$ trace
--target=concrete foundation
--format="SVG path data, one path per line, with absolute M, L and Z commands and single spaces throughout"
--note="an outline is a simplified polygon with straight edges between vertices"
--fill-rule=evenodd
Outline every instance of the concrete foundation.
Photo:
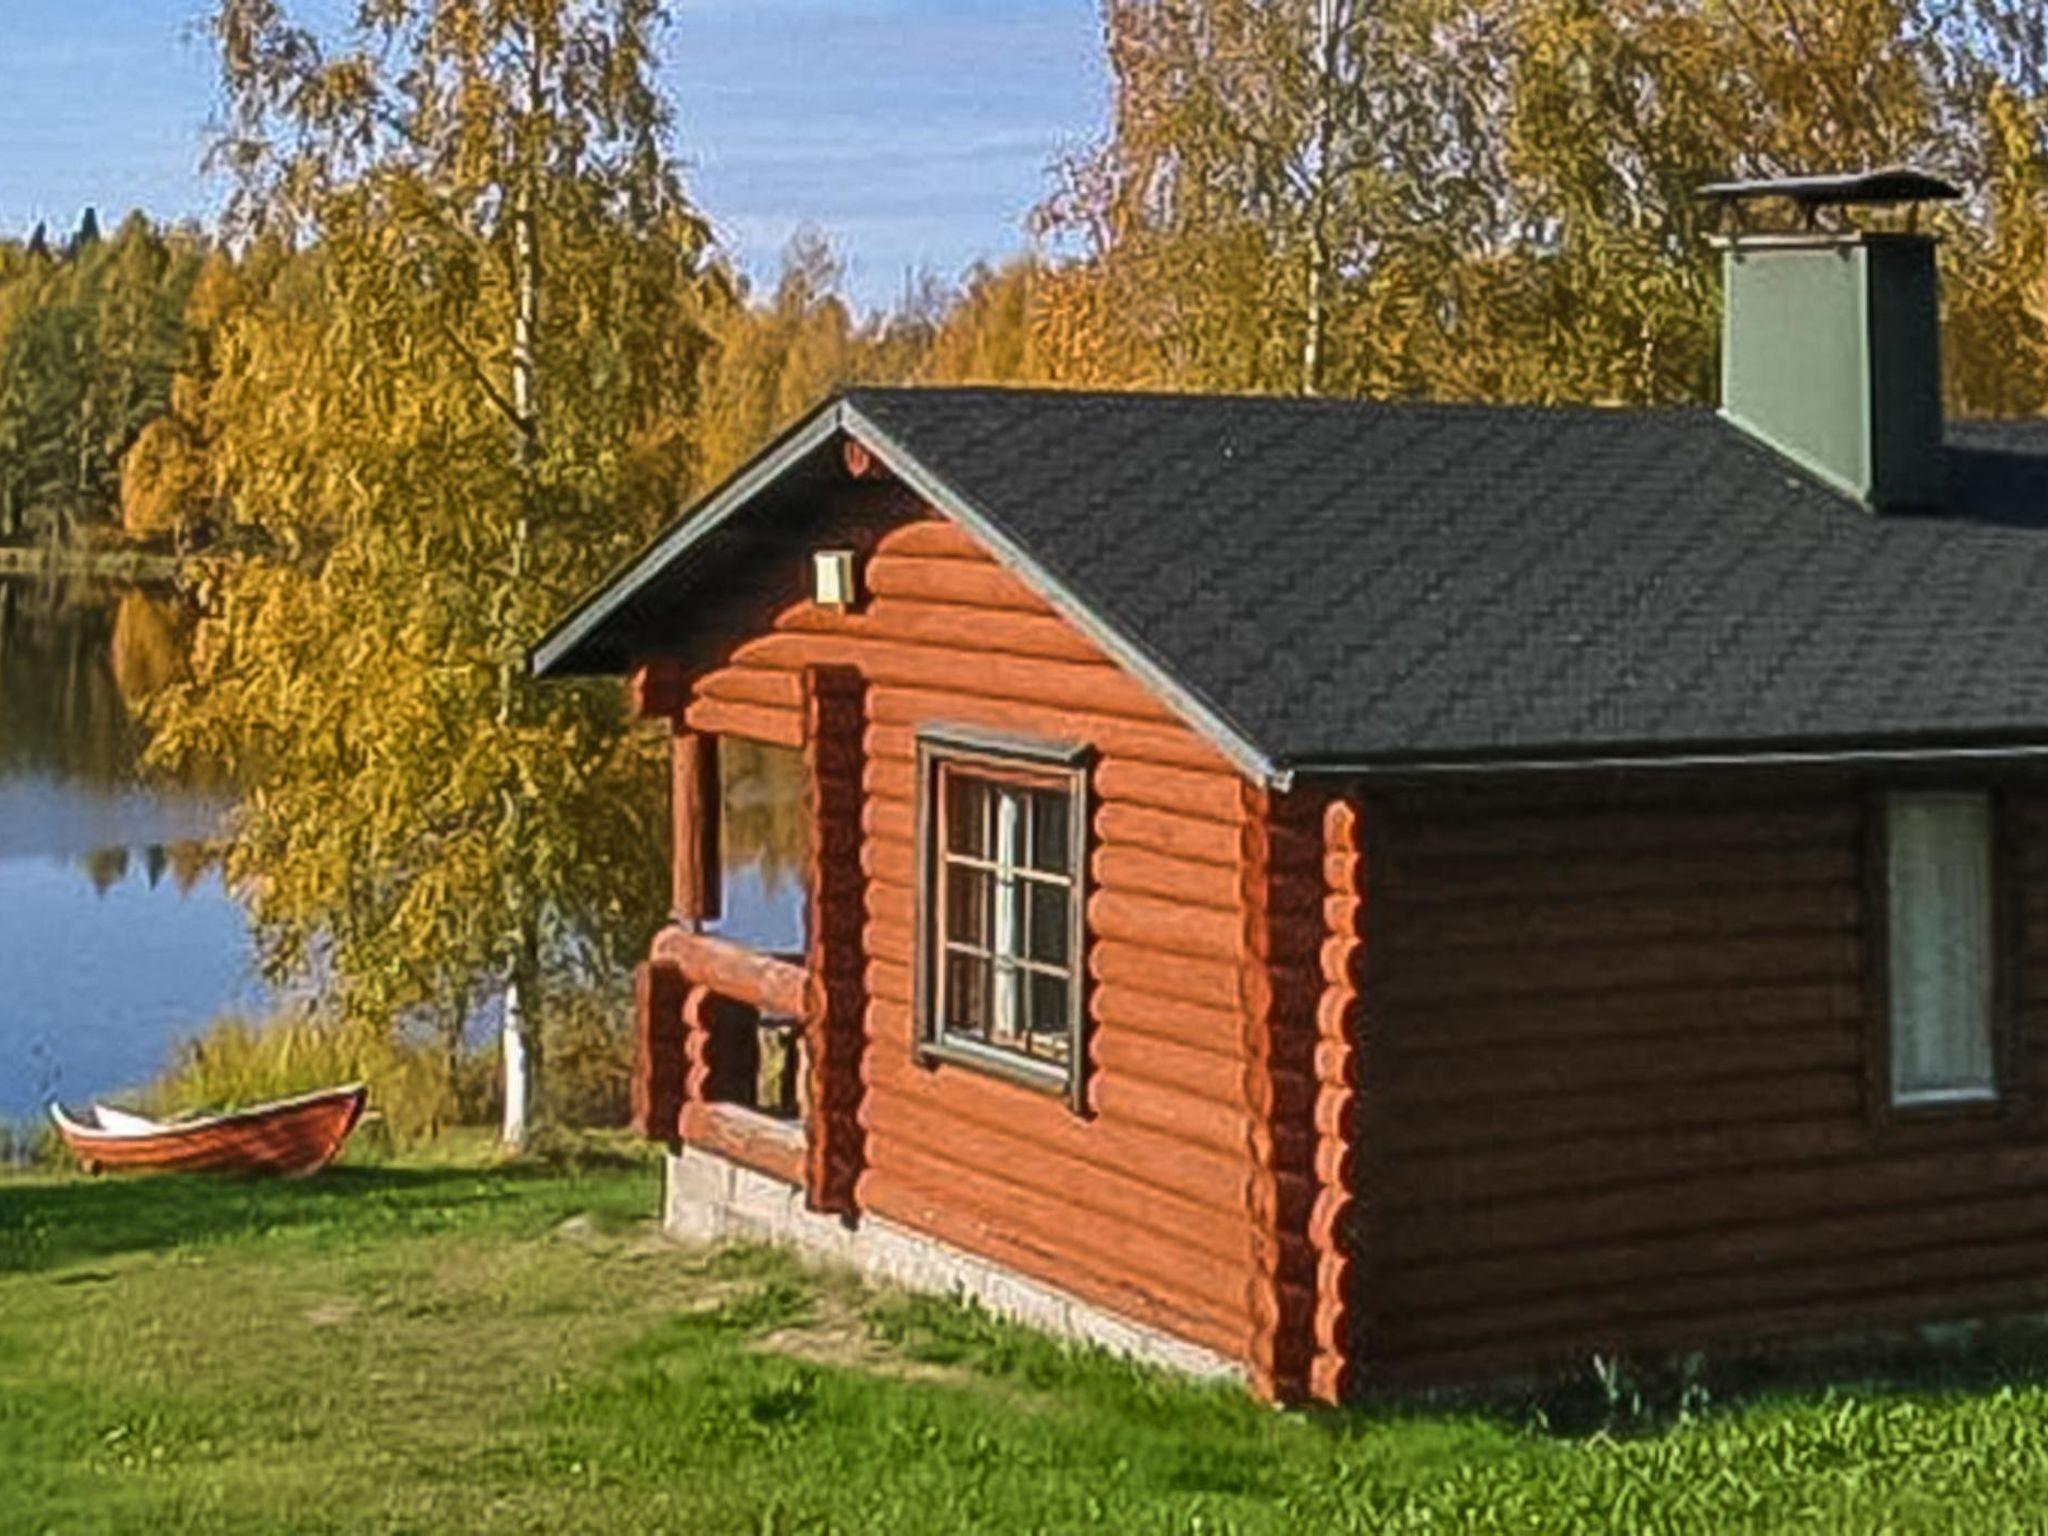
M 868 1214 L 852 1225 L 805 1209 L 801 1190 L 697 1148 L 687 1148 L 667 1159 L 665 1227 L 679 1239 L 766 1241 L 792 1247 L 818 1259 L 849 1266 L 869 1278 L 923 1292 L 974 1300 L 994 1314 L 1142 1361 L 1203 1378 L 1244 1379 L 1244 1368 L 1220 1354 L 1110 1312 L 1046 1284 L 902 1226 Z

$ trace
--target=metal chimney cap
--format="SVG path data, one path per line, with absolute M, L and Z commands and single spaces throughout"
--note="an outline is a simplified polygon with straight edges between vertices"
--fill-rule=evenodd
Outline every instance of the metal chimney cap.
M 1944 178 L 1910 166 L 1892 166 L 1855 173 L 1723 181 L 1702 186 L 1696 191 L 1699 197 L 1726 203 L 1773 197 L 1787 198 L 1808 213 L 1823 206 L 1887 205 L 1925 201 L 1950 201 L 1963 197 L 1962 189 Z

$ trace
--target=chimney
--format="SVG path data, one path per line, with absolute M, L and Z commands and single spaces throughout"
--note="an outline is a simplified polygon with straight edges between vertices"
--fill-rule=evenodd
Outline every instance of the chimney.
M 1700 190 L 1727 210 L 1729 231 L 1718 240 L 1725 256 L 1720 414 L 1745 432 L 1877 512 L 1933 508 L 1942 497 L 1942 421 L 1938 288 L 1933 237 L 1915 230 L 1919 202 L 1958 198 L 1960 189 L 1923 171 L 1896 168 L 1850 175 L 1716 183 Z M 1821 227 L 1820 210 L 1915 204 L 1904 232 Z M 1801 227 L 1772 233 L 1747 228 L 1751 203 L 1768 198 L 1788 201 L 1801 213 Z

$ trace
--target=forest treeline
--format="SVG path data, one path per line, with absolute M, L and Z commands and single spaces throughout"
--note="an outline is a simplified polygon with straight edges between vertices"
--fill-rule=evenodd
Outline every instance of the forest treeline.
M 1522 401 L 1679 402 L 1712 398 L 1717 271 L 1698 185 L 1725 176 L 1912 162 L 1959 180 L 1970 195 L 1943 211 L 1950 403 L 1963 412 L 2036 413 L 2048 407 L 2048 29 L 2034 0 L 1103 0 L 1110 101 L 1105 131 L 1054 165 L 1025 252 L 860 314 L 824 238 L 800 237 L 775 281 L 750 291 L 688 193 L 660 71 L 662 0 L 428 0 L 363 6 L 337 28 L 303 26 L 281 0 L 211 0 L 224 110 L 215 157 L 233 193 L 216 227 L 0 245 L 0 500 L 13 522 L 108 523 L 197 550 L 190 666 L 152 695 L 157 761 L 231 763 L 242 791 L 226 862 L 277 975 L 313 972 L 340 1016 L 459 1025 L 486 994 L 533 1000 L 562 979 L 613 976 L 641 950 L 666 901 L 661 743 L 626 727 L 616 686 L 535 684 L 525 650 L 583 591 L 708 485 L 837 384 L 979 382 Z
M 774 282 L 752 293 L 715 249 L 698 300 L 675 420 L 649 432 L 685 449 L 660 478 L 665 489 L 701 487 L 833 386 L 850 382 L 985 382 L 1534 401 L 1676 402 L 1712 397 L 1715 271 L 1697 185 L 1725 175 L 1914 161 L 1957 178 L 1972 196 L 1945 215 L 1950 399 L 1963 412 L 2031 413 L 2048 406 L 2048 25 L 2017 0 L 1105 0 L 1103 30 L 1114 87 L 1108 133 L 1051 167 L 1053 190 L 1029 218 L 1033 250 L 947 282 L 919 273 L 892 310 L 858 315 L 823 234 L 799 235 Z M 185 537 L 235 521 L 234 493 L 208 465 L 210 392 L 220 334 L 314 277 L 320 252 L 232 245 L 221 230 L 162 229 L 136 213 L 104 238 L 90 210 L 75 234 L 0 240 L 0 539 L 118 521 L 140 539 Z

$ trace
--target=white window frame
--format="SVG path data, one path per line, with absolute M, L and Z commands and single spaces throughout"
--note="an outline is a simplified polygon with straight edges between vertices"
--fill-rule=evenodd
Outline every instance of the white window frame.
M 1989 791 L 1968 789 L 1895 790 L 1884 797 L 1885 863 L 1886 1086 L 1892 1107 L 1908 1109 L 1993 1103 L 1999 1098 L 1999 908 L 1995 803 Z M 1949 1017 L 1959 1009 L 1972 1016 L 1965 1021 Z

